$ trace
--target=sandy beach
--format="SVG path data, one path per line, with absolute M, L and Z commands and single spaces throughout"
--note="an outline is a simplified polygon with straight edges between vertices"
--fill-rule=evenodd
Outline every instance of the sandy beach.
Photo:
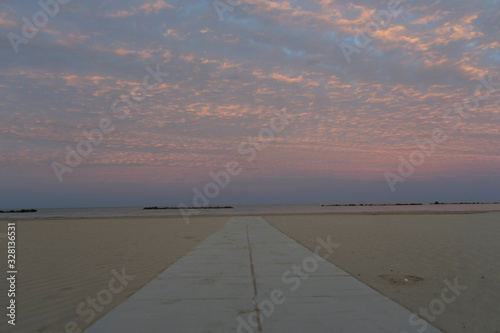
M 317 237 L 330 235 L 331 241 L 341 245 L 328 260 L 360 280 L 413 312 L 436 305 L 443 296 L 442 291 L 447 285 L 445 280 L 460 285 L 458 293 L 437 316 L 429 312 L 432 324 L 446 332 L 500 332 L 500 309 L 497 305 L 500 289 L 500 213 L 421 214 L 348 214 L 282 215 L 262 216 L 275 228 L 312 250 L 317 246 Z M 35 220 L 17 221 L 18 247 L 18 316 L 15 332 L 80 332 L 107 313 L 214 232 L 221 229 L 230 216 L 195 217 L 189 226 L 180 218 L 132 218 Z M 106 300 L 106 306 L 92 305 L 92 299 Z M 3 278 L 0 286 L 4 291 L 7 283 Z M 0 227 L 5 230 L 7 221 L 0 221 Z M 448 291 L 444 294 L 448 300 L 454 295 Z M 10 327 L 6 330 L 2 321 L 1 331 L 13 331 Z M 6 244 L 2 241 L 0 245 L 4 254 Z
M 448 304 L 444 301 L 445 308 L 439 315 L 435 315 L 429 310 L 429 321 L 445 332 L 466 332 L 489 333 L 500 332 L 500 308 L 498 302 L 500 292 L 500 213 L 496 213 L 416 214 L 338 215 L 281 216 L 263 216 L 267 221 L 276 228 L 310 249 L 315 249 L 317 236 L 331 235 L 331 241 L 341 245 L 328 260 L 351 274 L 360 280 L 413 312 L 419 313 L 420 308 L 429 308 L 432 303 L 438 313 L 441 298 L 441 293 L 446 284 L 442 281 L 447 280 L 453 284 L 456 278 L 460 286 L 466 286 L 466 290 L 459 290 L 460 295 Z M 451 298 L 455 295 L 445 293 L 445 297 Z
M 17 299 L 18 304 L 17 323 L 14 329 L 3 320 L 0 324 L 0 332 L 78 332 L 82 331 L 154 278 L 161 272 L 192 249 L 204 239 L 214 232 L 222 228 L 229 217 L 193 217 L 187 226 L 182 218 L 133 218 L 35 220 L 17 222 L 17 260 L 18 264 Z M 106 294 L 111 289 L 122 291 L 111 293 L 113 299 L 104 306 L 97 304 L 95 310 L 89 302 L 88 297 L 95 299 L 99 296 L 107 303 Z M 8 290 L 5 278 L 0 281 L 0 290 Z M 1 231 L 6 230 L 7 221 L 0 221 Z M 5 254 L 6 243 L 2 238 L 1 253 Z M 123 283 L 116 281 L 110 285 L 112 279 L 118 280 L 115 274 L 123 278 Z M 7 305 L 3 296 L 0 305 L 4 310 Z M 80 305 L 81 316 L 76 313 Z

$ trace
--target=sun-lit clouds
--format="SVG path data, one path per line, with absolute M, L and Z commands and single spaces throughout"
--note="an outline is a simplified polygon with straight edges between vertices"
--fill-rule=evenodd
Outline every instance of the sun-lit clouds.
M 373 41 L 347 65 L 339 47 L 341 40 L 350 42 L 378 10 L 386 8 L 386 2 L 350 1 L 286 1 L 246 0 L 220 22 L 209 0 L 196 2 L 166 1 L 132 1 L 127 4 L 108 2 L 96 6 L 86 3 L 76 3 L 44 29 L 15 57 L 7 40 L 0 41 L 0 94 L 0 115 L 3 163 L 18 164 L 50 169 L 50 161 L 65 159 L 65 147 L 86 138 L 81 131 L 96 128 L 102 118 L 112 119 L 115 128 L 69 177 L 76 179 L 127 180 L 200 181 L 232 159 L 239 157 L 238 145 L 250 136 L 255 136 L 273 117 L 272 108 L 287 108 L 294 120 L 248 167 L 242 178 L 282 176 L 307 179 L 317 176 L 379 181 L 383 171 L 394 167 L 398 155 L 407 154 L 437 126 L 450 130 L 452 125 L 443 120 L 443 113 L 472 93 L 481 77 L 500 68 L 497 37 L 499 29 L 494 20 L 500 9 L 498 4 L 493 4 L 485 11 L 486 2 L 473 3 L 445 1 L 406 2 L 402 14 L 372 35 Z M 481 172 L 495 174 L 493 166 L 498 165 L 498 94 L 492 93 L 450 138 L 420 170 L 426 180 L 444 173 L 452 165 L 455 174 L 472 170 L 474 158 L 482 163 Z M 112 103 L 143 84 L 147 66 L 153 68 L 158 64 L 168 76 L 140 101 L 135 101 L 128 118 L 120 120 L 112 110 Z M 22 15 L 29 15 L 29 9 L 18 7 L 0 15 L 0 29 L 10 31 Z
M 105 13 L 104 15 L 105 17 L 114 18 L 127 18 L 133 15 L 134 15 L 135 11 L 131 10 L 117 10 L 115 11 L 110 11 Z
M 447 15 L 451 14 L 451 11 L 446 11 L 438 10 L 433 13 L 431 13 L 427 15 L 425 13 L 419 17 L 419 18 L 412 21 L 412 23 L 417 24 L 425 25 L 431 22 L 435 22 L 444 19 Z
M 373 8 L 369 8 L 362 6 L 356 5 L 352 3 L 348 3 L 343 14 L 336 22 L 337 25 L 346 31 L 350 33 L 355 32 L 355 28 L 358 28 L 363 25 L 367 22 L 373 20 L 373 14 L 377 11 Z
M 85 35 L 69 33 L 70 34 L 62 35 L 58 35 L 57 39 L 57 43 L 58 43 L 66 47 L 72 48 L 78 45 L 82 45 L 86 41 L 91 38 L 89 35 Z
M 8 13 L 7 12 L 4 12 L 0 13 L 0 26 L 2 26 L 5 28 L 15 28 L 18 26 L 17 22 L 11 19 L 10 18 Z
M 444 23 L 444 24 L 436 29 L 437 38 L 436 41 L 437 44 L 445 44 L 462 39 L 467 40 L 483 36 L 483 33 L 479 31 L 476 31 L 471 21 L 476 20 L 479 14 L 477 13 L 462 18 L 456 22 L 451 23 L 449 22 Z
M 165 62 L 169 62 L 172 58 L 172 56 L 173 56 L 171 51 L 169 50 L 165 50 L 162 55 L 163 58 Z
M 168 8 L 174 8 L 174 6 L 169 4 L 166 2 L 162 0 L 156 0 L 156 2 L 148 2 L 143 5 L 139 8 L 144 10 L 146 14 L 148 14 L 153 13 L 158 14 L 161 9 Z
M 469 57 L 464 57 L 458 61 L 456 65 L 460 68 L 468 75 L 471 77 L 483 77 L 488 74 L 488 70 L 484 68 L 478 68 L 476 64 L 472 62 L 467 58 Z
M 191 33 L 186 33 L 184 34 L 180 33 L 173 29 L 166 29 L 165 33 L 163 35 L 166 37 L 175 39 L 180 40 L 184 40 L 188 38 Z
M 295 78 L 291 77 L 287 77 L 287 76 L 276 73 L 273 73 L 269 76 L 273 79 L 284 82 L 289 83 L 302 82 L 302 76 L 296 77 Z
M 483 50 L 490 50 L 490 49 L 494 50 L 498 50 L 500 47 L 500 42 L 498 42 L 494 41 L 496 42 L 486 43 L 481 45 L 477 45 L 477 48 Z
M 113 52 L 120 56 L 134 55 L 138 55 L 141 59 L 146 60 L 151 58 L 152 57 L 152 53 L 156 51 L 154 50 L 149 50 L 149 49 L 137 51 L 135 50 L 129 50 L 122 48 L 118 48 L 111 51 Z
M 61 79 L 62 78 L 66 81 L 66 85 L 78 87 L 82 87 L 90 83 L 89 81 L 76 75 L 72 75 L 71 74 L 67 75 L 61 75 Z
M 375 37 L 378 40 L 385 41 L 383 42 L 395 45 L 400 45 L 399 42 L 404 42 L 412 44 L 419 43 L 420 39 L 416 37 L 412 38 L 413 37 L 408 36 L 408 30 L 404 26 L 398 25 L 400 26 L 392 26 L 385 30 L 377 30 Z
M 179 56 L 180 59 L 187 63 L 192 63 L 196 62 L 194 60 L 194 55 L 192 54 L 183 54 Z
M 260 80 L 267 79 L 271 79 L 282 82 L 287 83 L 299 83 L 303 81 L 303 79 L 302 75 L 301 75 L 297 77 L 289 77 L 285 75 L 276 72 L 268 74 L 261 70 L 255 70 L 251 73 Z
M 232 69 L 241 69 L 241 64 L 235 63 L 227 59 L 223 59 L 225 60 L 218 62 L 219 64 L 218 69 L 221 71 Z
M 126 9 L 108 10 L 101 15 L 108 18 L 118 18 L 123 19 L 128 18 L 134 15 L 138 14 L 139 11 L 143 11 L 146 15 L 153 14 L 158 14 L 162 9 L 171 8 L 175 7 L 162 0 L 157 0 L 155 1 L 150 1 L 143 4 L 139 6 L 133 6 Z
M 281 1 L 259 0 L 249 0 L 248 3 L 253 5 L 256 7 L 256 11 L 264 11 L 268 12 L 274 10 L 279 12 L 284 11 L 288 11 L 292 9 L 291 2 L 289 1 Z

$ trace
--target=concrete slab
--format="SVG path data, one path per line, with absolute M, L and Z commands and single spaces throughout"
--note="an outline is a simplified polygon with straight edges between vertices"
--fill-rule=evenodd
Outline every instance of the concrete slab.
M 235 319 L 242 314 L 253 312 L 254 304 L 247 299 L 216 299 L 194 300 L 167 300 L 127 300 L 98 321 L 84 332 L 129 333 L 188 333 L 235 332 Z
M 411 312 L 367 286 L 336 266 L 324 260 L 271 226 L 260 217 L 232 217 L 222 230 L 210 236 L 192 251 L 169 267 L 156 278 L 85 331 L 89 333 L 114 332 L 206 332 L 233 332 L 242 333 L 265 332 L 273 333 L 334 332 L 358 333 L 363 332 L 416 332 L 418 327 L 412 327 L 409 323 Z M 426 328 L 425 333 L 437 333 L 441 332 L 429 324 Z

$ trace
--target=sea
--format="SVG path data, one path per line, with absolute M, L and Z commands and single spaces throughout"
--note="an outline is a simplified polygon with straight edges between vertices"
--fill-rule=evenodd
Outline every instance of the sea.
M 298 204 L 290 205 L 237 205 L 232 208 L 222 209 L 199 209 L 200 215 L 260 215 L 283 214 L 307 214 L 342 213 L 357 213 L 412 212 L 477 212 L 500 211 L 500 204 L 496 203 L 488 204 L 433 204 L 429 203 L 420 205 L 394 205 L 372 206 L 323 206 L 320 204 L 312 204 L 302 205 Z M 4 213 L 0 214 L 0 220 L 36 219 L 57 218 L 84 218 L 119 217 L 150 217 L 173 216 L 181 216 L 181 210 L 175 209 L 143 210 L 143 207 L 91 207 L 89 208 L 42 208 L 34 213 Z

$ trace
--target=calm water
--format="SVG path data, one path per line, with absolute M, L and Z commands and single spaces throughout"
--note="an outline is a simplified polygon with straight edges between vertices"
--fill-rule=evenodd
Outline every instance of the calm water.
M 200 210 L 201 215 L 230 215 L 281 214 L 318 213 L 364 212 L 417 212 L 430 211 L 435 212 L 439 211 L 443 212 L 470 211 L 500 211 L 500 204 L 489 204 L 467 205 L 454 204 L 450 205 L 443 204 L 437 205 L 433 205 L 427 204 L 419 206 L 357 206 L 353 207 L 339 206 L 327 206 L 323 207 L 319 205 L 246 205 L 236 206 L 232 209 L 208 209 Z M 107 208 L 76 208 L 40 209 L 35 213 L 10 213 L 0 214 L 0 219 L 66 218 L 83 217 L 101 217 L 152 216 L 181 216 L 181 210 L 143 210 L 142 207 L 109 207 Z

